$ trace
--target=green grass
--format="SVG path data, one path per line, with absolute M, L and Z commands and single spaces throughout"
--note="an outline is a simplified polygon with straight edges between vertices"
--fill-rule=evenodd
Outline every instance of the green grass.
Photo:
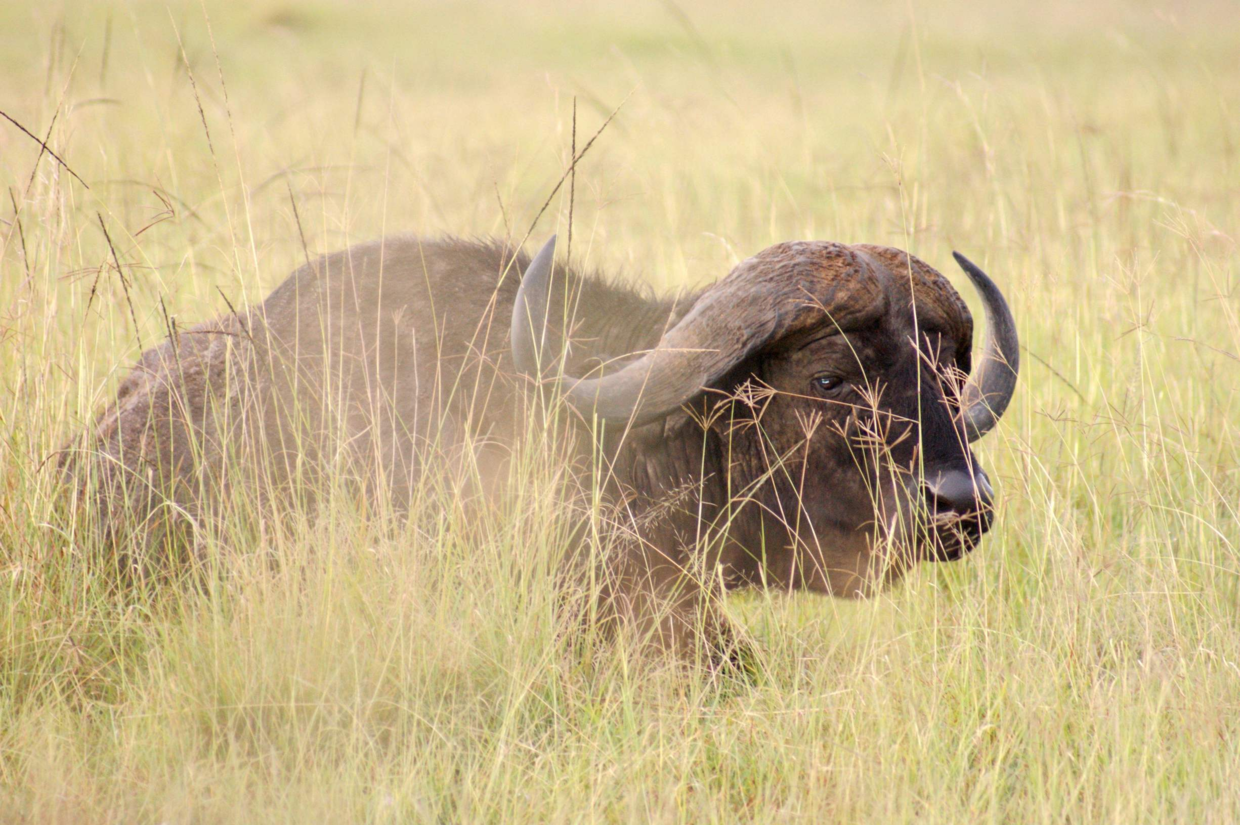
M 42 137 L 91 187 L 81 186 L 7 121 L 0 122 L 0 822 L 521 821 L 1233 822 L 1240 818 L 1240 113 L 1240 18 L 1231 4 L 992 4 L 866 4 L 835 12 L 807 3 L 762 13 L 705 2 L 600 6 L 313 3 L 84 3 L 0 4 L 0 108 Z M 166 335 L 161 303 L 184 325 L 260 298 L 305 257 L 291 202 L 295 200 L 311 255 L 392 231 L 523 236 L 568 161 L 575 97 L 581 141 L 625 103 L 578 170 L 573 257 L 665 289 L 707 283 L 771 242 L 808 237 L 906 247 L 966 287 L 948 263 L 955 248 L 984 265 L 1008 293 L 1027 349 L 1019 392 L 1000 428 L 978 446 L 1001 498 L 997 527 L 966 562 L 921 569 L 893 591 L 863 603 L 761 593 L 730 597 L 729 609 L 759 642 L 761 678 L 744 686 L 644 666 L 626 645 L 586 658 L 561 632 L 550 568 L 557 548 L 554 494 L 534 477 L 507 515 L 473 524 L 448 497 L 426 490 L 418 517 L 393 533 L 349 505 L 216 558 L 219 573 L 200 588 L 159 582 L 121 592 L 56 524 L 51 453 L 101 409 L 140 350 Z M 532 237 L 567 228 L 567 192 L 560 193 Z M 99 224 L 106 224 L 129 283 L 132 314 Z

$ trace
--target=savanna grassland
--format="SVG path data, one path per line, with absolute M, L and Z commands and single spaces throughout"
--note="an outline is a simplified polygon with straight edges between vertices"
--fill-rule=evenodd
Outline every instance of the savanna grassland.
M 1240 817 L 1240 13 L 1233 3 L 858 3 L 849 8 L 680 2 L 479 4 L 310 2 L 6 2 L 0 3 L 0 108 L 49 146 L 0 121 L 0 822 L 726 822 L 737 821 L 1236 822 Z M 508 510 L 477 521 L 436 488 L 423 491 L 409 521 L 392 529 L 377 503 L 348 503 L 218 552 L 204 577 L 118 584 L 58 513 L 54 452 L 105 404 L 140 351 L 183 326 L 260 298 L 309 256 L 395 231 L 525 237 L 571 158 L 575 100 L 578 148 L 616 113 L 581 161 L 572 190 L 573 260 L 666 290 L 709 283 L 767 244 L 801 237 L 906 247 L 971 292 L 949 262 L 955 248 L 982 264 L 1008 293 L 1026 349 L 1019 393 L 999 428 L 977 446 L 999 494 L 998 524 L 977 552 L 957 564 L 923 567 L 892 591 L 862 603 L 763 592 L 731 596 L 727 608 L 758 643 L 757 677 L 745 682 L 645 665 L 624 645 L 584 658 L 559 618 L 552 571 L 561 539 L 554 497 L 533 470 Z M 529 246 L 570 224 L 567 182 L 533 229 Z

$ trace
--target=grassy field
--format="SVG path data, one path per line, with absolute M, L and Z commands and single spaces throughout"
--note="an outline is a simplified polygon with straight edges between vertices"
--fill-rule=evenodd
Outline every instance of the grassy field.
M 746 3 L 509 4 L 298 2 L 70 2 L 0 3 L 0 109 L 39 136 L 64 164 L 0 117 L 0 822 L 636 821 L 1231 822 L 1240 820 L 1240 13 L 1233 3 L 1034 4 L 866 3 L 831 11 L 809 2 L 755 11 Z M 165 312 L 187 325 L 268 292 L 309 254 L 396 231 L 524 236 L 570 158 L 575 100 L 579 146 L 618 108 L 577 172 L 573 257 L 664 289 L 708 283 L 765 245 L 799 237 L 906 247 L 953 278 L 952 248 L 984 265 L 1009 294 L 1027 349 L 1019 393 L 999 429 L 978 446 L 1000 497 L 998 524 L 977 553 L 957 564 L 922 568 L 893 591 L 863 603 L 755 592 L 730 597 L 729 609 L 759 643 L 761 677 L 742 685 L 641 666 L 623 645 L 584 667 L 559 629 L 550 573 L 557 547 L 550 501 L 535 478 L 506 519 L 470 524 L 453 503 L 427 494 L 424 515 L 395 536 L 348 507 L 226 559 L 210 585 L 117 589 L 56 521 L 52 453 L 104 405 L 141 349 L 166 336 Z M 568 191 L 554 197 L 529 242 L 568 228 Z

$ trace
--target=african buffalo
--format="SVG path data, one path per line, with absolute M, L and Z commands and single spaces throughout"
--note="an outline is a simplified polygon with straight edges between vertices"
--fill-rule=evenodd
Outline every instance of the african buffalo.
M 703 581 L 860 595 L 895 580 L 917 560 L 954 560 L 973 548 L 992 523 L 992 488 L 968 446 L 996 425 L 1015 388 L 1019 349 L 1014 322 L 1001 292 L 983 272 L 957 253 L 956 258 L 981 294 L 989 332 L 971 380 L 973 319 L 957 292 L 934 268 L 895 248 L 814 241 L 779 243 L 738 264 L 724 280 L 682 299 L 651 299 L 607 280 L 553 266 L 554 238 L 532 259 L 503 243 L 397 236 L 355 246 L 300 267 L 261 304 L 176 333 L 143 355 L 91 432 L 61 459 L 82 511 L 92 511 L 108 542 L 165 554 L 175 541 L 190 544 L 227 492 L 243 485 L 255 501 L 277 509 L 286 494 L 310 497 L 350 459 L 362 489 L 406 503 L 429 469 L 469 465 L 458 490 L 481 497 L 502 487 L 512 447 L 531 426 L 545 426 L 544 410 L 569 408 L 576 478 L 601 490 L 631 536 L 614 560 L 608 600 L 632 616 L 662 616 L 652 627 L 664 646 L 690 645 L 689 617 L 709 634 L 728 634 Z

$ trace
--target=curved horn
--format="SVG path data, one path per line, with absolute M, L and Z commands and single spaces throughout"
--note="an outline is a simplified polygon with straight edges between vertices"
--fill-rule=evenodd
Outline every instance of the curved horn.
M 577 379 L 565 375 L 559 385 L 565 400 L 582 413 L 596 415 L 600 420 L 629 423 L 635 427 L 661 418 L 684 404 L 731 369 L 738 361 L 771 339 L 781 322 L 777 312 L 764 312 L 759 319 L 735 309 L 753 301 L 743 301 L 730 289 L 714 289 L 702 296 L 680 322 L 664 334 L 657 347 L 614 373 L 600 377 Z M 539 356 L 545 331 L 554 237 L 537 254 L 525 272 L 514 304 L 510 334 L 514 366 L 526 375 L 539 376 L 541 364 Z
M 533 376 L 541 375 L 541 355 L 546 334 L 549 291 L 556 238 L 553 234 L 536 255 L 525 271 L 516 296 L 511 319 L 510 338 L 513 362 L 518 371 Z
M 1019 343 L 1015 322 L 1005 299 L 998 287 L 983 271 L 958 252 L 953 252 L 954 258 L 971 280 L 982 299 L 987 326 L 987 330 L 981 363 L 964 389 L 961 398 L 963 422 L 968 442 L 976 441 L 992 429 L 1007 408 L 1014 393 L 1019 367 Z
M 640 426 L 665 416 L 693 398 L 705 387 L 720 379 L 742 359 L 773 338 L 779 325 L 778 313 L 769 312 L 757 323 L 738 312 L 729 313 L 725 308 L 736 309 L 731 295 L 713 291 L 703 296 L 677 325 L 666 332 L 655 348 L 612 375 L 568 383 L 573 379 L 565 379 L 564 398 L 582 413 L 592 412 L 602 420 L 625 422 Z

